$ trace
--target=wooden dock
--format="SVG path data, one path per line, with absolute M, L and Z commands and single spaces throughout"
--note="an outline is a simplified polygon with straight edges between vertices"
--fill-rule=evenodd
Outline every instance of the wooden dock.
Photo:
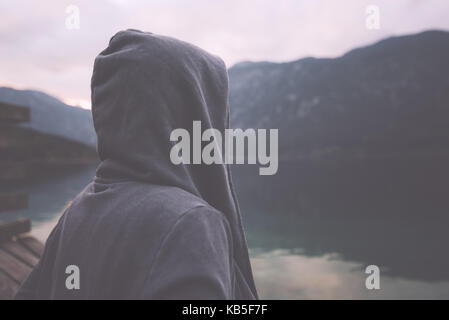
M 44 245 L 27 233 L 31 230 L 31 223 L 29 219 L 20 219 L 10 222 L 0 223 L 0 300 L 12 299 L 23 281 L 24 281 L 38 261 L 44 250 Z
M 29 122 L 30 121 L 31 113 L 29 108 L 25 106 L 16 105 L 3 102 L 0 102 L 0 122 L 15 123 L 25 122 Z
M 27 277 L 38 261 L 43 252 L 44 247 L 43 244 L 28 234 L 31 229 L 31 223 L 29 219 L 21 219 L 9 222 L 0 222 L 0 299 L 12 299 L 22 283 Z M 17 148 L 19 140 L 10 134 L 17 124 L 30 121 L 30 109 L 27 107 L 0 102 L 0 131 L 2 131 L 0 138 L 0 176 L 0 183 L 19 179 L 24 177 L 27 173 L 26 166 L 18 164 L 18 159 L 10 159 L 8 158 Z M 26 194 L 20 193 L 2 192 L 0 195 L 0 211 L 6 211 L 22 209 L 28 207 L 28 198 Z

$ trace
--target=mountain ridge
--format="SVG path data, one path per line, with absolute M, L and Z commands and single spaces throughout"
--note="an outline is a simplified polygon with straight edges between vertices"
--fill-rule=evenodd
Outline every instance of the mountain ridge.
M 280 152 L 291 157 L 294 153 L 311 154 L 318 150 L 334 150 L 349 147 L 366 149 L 367 145 L 380 145 L 392 149 L 406 145 L 443 142 L 449 135 L 449 111 L 447 107 L 449 100 L 449 69 L 446 56 L 449 56 L 449 32 L 431 29 L 417 34 L 390 37 L 369 45 L 353 49 L 336 58 L 319 58 L 307 57 L 287 62 L 247 61 L 236 64 L 229 69 L 231 118 L 231 127 L 250 128 L 279 128 Z M 67 138 L 92 146 L 97 143 L 90 110 L 69 106 L 58 99 L 40 91 L 32 90 L 19 90 L 0 86 L 0 101 L 27 106 L 31 108 L 31 123 L 22 125 L 39 131 Z
M 91 116 L 91 112 L 80 107 L 67 105 L 57 98 L 41 91 L 33 90 L 22 90 L 6 87 L 0 87 L 0 101 L 3 102 L 29 107 L 31 112 L 31 117 L 30 122 L 21 124 L 21 126 L 39 131 L 44 133 L 51 134 L 62 137 L 82 143 L 92 147 L 96 145 L 96 137 Z
M 410 148 L 413 144 L 428 147 L 429 143 L 443 143 L 449 135 L 449 65 L 446 60 L 449 55 L 449 33 L 444 31 L 428 31 L 413 35 L 399 36 L 382 40 L 372 45 L 354 49 L 337 58 L 305 58 L 286 63 L 264 64 L 252 63 L 229 69 L 230 87 L 231 121 L 232 127 L 251 128 L 279 128 L 280 152 L 285 155 L 311 154 L 317 150 L 351 148 L 360 154 L 379 153 L 379 149 L 391 149 Z

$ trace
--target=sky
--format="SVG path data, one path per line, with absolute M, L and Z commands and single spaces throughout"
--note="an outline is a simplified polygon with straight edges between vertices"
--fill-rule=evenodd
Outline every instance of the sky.
M 319 57 L 336 57 L 356 47 L 368 45 L 390 36 L 415 33 L 430 29 L 449 30 L 449 1 L 445 0 L 211 0 L 78 0 L 44 0 L 40 1 L 24 0 L 7 1 L 0 0 L 0 86 L 40 90 L 57 97 L 69 104 L 90 108 L 90 81 L 94 59 L 99 52 L 106 47 L 109 40 L 117 31 L 130 28 L 171 36 L 190 42 L 221 56 L 229 67 L 240 61 L 290 61 L 310 56 Z M 378 10 L 378 14 L 366 9 L 373 4 Z

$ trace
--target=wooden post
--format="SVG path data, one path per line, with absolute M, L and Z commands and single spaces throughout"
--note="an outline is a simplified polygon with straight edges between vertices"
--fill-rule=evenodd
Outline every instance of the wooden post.
M 18 220 L 7 222 L 0 223 L 0 243 L 6 241 L 7 241 L 16 236 L 23 233 L 29 232 L 31 229 L 31 221 L 28 219 L 18 219 Z
M 17 210 L 24 209 L 28 207 L 28 198 L 27 194 L 23 193 L 16 193 L 12 194 L 0 194 L 0 212 L 2 211 Z
M 30 121 L 30 110 L 28 107 L 11 104 L 2 102 L 0 102 L 0 121 L 9 123 L 28 122 Z

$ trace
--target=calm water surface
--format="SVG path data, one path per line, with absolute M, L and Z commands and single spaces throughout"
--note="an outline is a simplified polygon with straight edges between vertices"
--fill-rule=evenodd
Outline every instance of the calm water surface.
M 449 266 L 447 248 L 449 238 L 447 213 L 449 207 L 438 191 L 444 186 L 435 185 L 430 188 L 419 187 L 424 182 L 421 176 L 414 182 L 406 171 L 406 185 L 395 185 L 392 181 L 404 180 L 397 177 L 392 180 L 373 171 L 373 176 L 355 177 L 352 169 L 350 181 L 340 178 L 349 174 L 314 173 L 311 169 L 293 168 L 294 172 L 309 172 L 292 178 L 290 168 L 277 178 L 265 180 L 259 177 L 244 180 L 246 175 L 237 173 L 237 185 L 246 227 L 247 237 L 256 281 L 261 298 L 280 299 L 345 298 L 377 299 L 382 298 L 449 298 Z M 91 180 L 95 173 L 95 166 L 81 166 L 62 169 L 43 174 L 40 178 L 14 185 L 2 186 L 3 190 L 27 192 L 29 198 L 29 209 L 0 213 L 0 220 L 4 221 L 26 216 L 33 221 L 33 235 L 44 241 L 57 221 L 65 205 Z M 379 265 L 381 272 L 380 290 L 366 290 L 364 268 L 371 264 Z M 416 183 L 417 189 L 409 188 Z M 445 176 L 440 174 L 442 184 Z M 370 187 L 364 189 L 361 185 Z

